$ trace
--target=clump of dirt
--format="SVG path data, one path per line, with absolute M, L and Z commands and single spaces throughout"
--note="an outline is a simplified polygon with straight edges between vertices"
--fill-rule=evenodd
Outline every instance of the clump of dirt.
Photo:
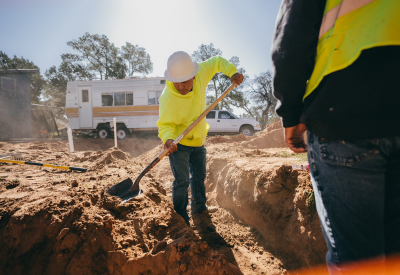
M 252 141 L 255 137 L 234 136 L 224 143 L 207 142 L 207 174 L 206 185 L 209 206 L 219 206 L 218 212 L 193 215 L 190 229 L 180 216 L 175 213 L 171 200 L 171 189 L 173 178 L 167 157 L 163 159 L 141 180 L 140 185 L 144 193 L 121 205 L 121 199 L 108 195 L 107 189 L 129 177 L 134 180 L 147 165 L 164 149 L 159 140 L 153 149 L 138 157 L 131 158 L 132 153 L 116 148 L 101 150 L 96 145 L 92 151 L 79 150 L 71 154 L 66 142 L 0 143 L 0 154 L 24 153 L 24 160 L 90 168 L 84 173 L 34 166 L 0 163 L 0 274 L 215 274 L 286 274 L 289 270 L 323 263 L 326 249 L 312 202 L 312 189 L 308 173 L 304 171 L 292 171 L 290 164 L 299 162 L 298 158 L 283 148 L 247 148 L 243 143 Z M 100 139 L 85 139 L 87 145 Z

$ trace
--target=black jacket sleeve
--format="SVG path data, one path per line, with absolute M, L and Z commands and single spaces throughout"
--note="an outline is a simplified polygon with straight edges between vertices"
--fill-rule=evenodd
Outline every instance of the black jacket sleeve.
M 279 101 L 276 110 L 277 114 L 282 117 L 283 127 L 291 127 L 299 124 L 299 120 L 303 110 L 303 97 L 305 93 L 306 84 L 312 73 L 314 67 L 319 31 L 325 6 L 325 1 L 321 0 L 283 0 L 278 14 L 271 52 L 274 69 L 273 87 L 275 96 Z

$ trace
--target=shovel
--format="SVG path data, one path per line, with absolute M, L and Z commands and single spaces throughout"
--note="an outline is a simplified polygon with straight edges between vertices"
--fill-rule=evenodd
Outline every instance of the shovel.
M 56 168 L 61 169 L 78 171 L 85 172 L 87 171 L 87 168 L 83 168 L 66 166 L 57 165 L 40 163 L 25 161 L 14 160 L 10 159 L 6 159 L 0 158 L 0 162 L 4 162 L 20 164 L 31 165 L 41 166 L 45 167 Z M 16 153 L 15 155 L 17 155 Z
M 134 182 L 129 178 L 111 187 L 107 192 L 110 195 L 119 197 L 123 200 L 121 204 L 126 202 L 144 192 L 139 187 L 139 183 L 142 178 L 164 157 L 168 154 L 169 150 L 168 147 L 150 163 L 141 173 Z M 185 131 L 174 140 L 171 144 L 177 144 L 212 110 L 231 90 L 237 86 L 236 83 L 232 83 L 229 88 L 226 89 L 222 95 L 201 114 Z

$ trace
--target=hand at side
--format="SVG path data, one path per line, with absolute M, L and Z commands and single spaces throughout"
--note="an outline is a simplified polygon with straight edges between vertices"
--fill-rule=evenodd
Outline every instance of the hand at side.
M 301 123 L 297 125 L 292 127 L 285 128 L 285 133 L 284 131 L 285 136 L 285 140 L 287 144 L 292 151 L 296 153 L 302 153 L 307 151 L 307 146 L 304 139 L 304 134 L 307 129 L 305 124 Z

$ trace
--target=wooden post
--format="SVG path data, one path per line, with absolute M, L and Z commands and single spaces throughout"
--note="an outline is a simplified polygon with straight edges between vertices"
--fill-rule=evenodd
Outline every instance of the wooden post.
M 114 126 L 114 134 L 115 146 L 117 149 L 117 129 L 116 122 L 116 118 L 113 118 Z

